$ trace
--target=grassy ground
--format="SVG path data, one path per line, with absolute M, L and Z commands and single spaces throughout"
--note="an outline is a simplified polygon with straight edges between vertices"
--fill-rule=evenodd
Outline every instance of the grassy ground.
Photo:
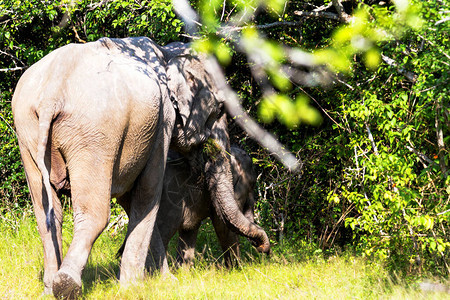
M 222 268 L 220 262 L 214 258 L 220 255 L 210 228 L 206 227 L 200 235 L 199 246 L 206 243 L 212 247 L 199 247 L 201 253 L 195 267 L 188 269 L 173 270 L 176 279 L 154 276 L 127 288 L 119 286 L 116 279 L 119 261 L 114 256 L 123 239 L 123 231 L 111 230 L 104 232 L 96 242 L 83 276 L 83 293 L 86 299 L 448 299 L 450 294 L 430 292 L 426 293 L 419 291 L 414 284 L 394 283 L 381 264 L 368 262 L 364 259 L 345 254 L 333 256 L 324 259 L 322 255 L 305 254 L 299 249 L 284 250 L 282 255 L 278 250 L 269 258 L 261 257 L 252 252 L 237 269 L 229 270 Z M 0 222 L 0 299 L 35 299 L 41 297 L 43 289 L 42 279 L 43 271 L 42 248 L 33 215 L 13 225 Z M 64 228 L 65 241 L 63 248 L 67 249 L 70 240 L 71 224 Z

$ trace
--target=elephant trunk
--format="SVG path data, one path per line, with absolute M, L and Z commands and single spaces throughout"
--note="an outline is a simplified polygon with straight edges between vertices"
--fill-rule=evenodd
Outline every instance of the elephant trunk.
M 239 208 L 234 198 L 233 182 L 232 178 L 230 161 L 225 151 L 221 151 L 214 156 L 209 158 L 205 165 L 206 180 L 214 208 L 218 215 L 227 225 L 233 231 L 250 239 L 252 243 L 256 248 L 258 252 L 266 253 L 270 253 L 270 243 L 266 232 L 260 227 L 246 218 Z

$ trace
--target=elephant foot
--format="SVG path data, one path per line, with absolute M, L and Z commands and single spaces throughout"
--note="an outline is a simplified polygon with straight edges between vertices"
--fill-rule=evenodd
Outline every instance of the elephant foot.
M 53 294 L 52 287 L 45 286 L 44 289 L 44 293 L 43 291 L 42 296 L 54 295 Z
M 80 297 L 82 293 L 81 279 L 79 280 L 73 279 L 75 278 L 63 271 L 59 271 L 55 276 L 53 283 L 53 295 L 58 299 L 76 299 Z

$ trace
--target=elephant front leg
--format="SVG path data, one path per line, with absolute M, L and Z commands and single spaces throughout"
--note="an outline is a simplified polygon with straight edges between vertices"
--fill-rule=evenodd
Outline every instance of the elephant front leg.
M 238 235 L 231 231 L 226 225 L 216 214 L 212 214 L 211 219 L 220 244 L 224 254 L 225 265 L 229 268 L 235 265 L 236 261 L 240 259 L 239 239 Z
M 180 230 L 179 233 L 178 243 L 177 250 L 177 265 L 186 265 L 190 266 L 193 264 L 195 257 L 195 249 L 198 231 L 198 227 L 191 230 Z
M 145 265 L 147 270 L 148 269 L 150 273 L 154 273 L 154 271 L 159 270 L 163 276 L 169 275 L 170 273 L 167 258 L 167 247 L 161 238 L 160 232 L 158 226 L 155 226 L 153 231 L 151 240 L 150 245 L 150 250 L 148 253 Z

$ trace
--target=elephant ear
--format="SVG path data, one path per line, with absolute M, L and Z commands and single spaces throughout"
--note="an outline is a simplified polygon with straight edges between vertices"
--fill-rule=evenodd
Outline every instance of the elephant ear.
M 173 133 L 172 146 L 182 152 L 188 152 L 192 148 L 206 141 L 210 136 L 212 127 L 222 113 L 223 102 L 219 96 L 210 74 L 206 73 L 204 57 L 184 53 L 169 60 L 167 67 L 168 86 L 171 98 L 177 113 L 177 119 L 175 128 Z

